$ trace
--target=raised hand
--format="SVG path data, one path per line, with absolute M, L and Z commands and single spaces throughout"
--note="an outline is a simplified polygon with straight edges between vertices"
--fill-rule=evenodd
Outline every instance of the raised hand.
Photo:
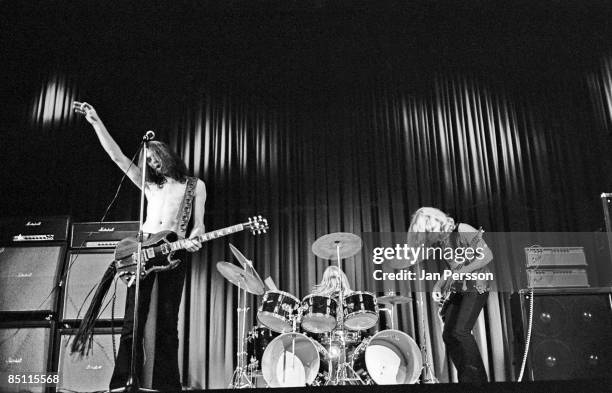
M 89 103 L 84 102 L 73 101 L 73 108 L 76 113 L 84 115 L 87 121 L 92 125 L 99 124 L 101 121 L 97 113 L 93 107 Z

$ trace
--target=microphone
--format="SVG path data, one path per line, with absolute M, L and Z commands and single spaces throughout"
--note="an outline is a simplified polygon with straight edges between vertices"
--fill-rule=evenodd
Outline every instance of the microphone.
M 145 141 L 145 142 L 153 140 L 155 138 L 155 134 L 154 131 L 150 130 L 148 130 L 143 137 L 143 141 Z

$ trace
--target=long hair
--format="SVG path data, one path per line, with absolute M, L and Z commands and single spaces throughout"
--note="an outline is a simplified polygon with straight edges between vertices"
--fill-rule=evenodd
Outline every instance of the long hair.
M 408 243 L 413 245 L 420 244 L 430 244 L 435 237 L 436 236 L 428 236 L 429 233 L 445 233 L 452 232 L 455 228 L 455 220 L 439 209 L 431 207 L 421 207 L 413 214 L 411 220 L 408 232 Z
M 344 291 L 344 297 L 352 292 L 350 286 L 348 279 L 345 273 L 336 266 L 332 265 L 332 266 L 327 267 L 323 274 L 322 281 L 318 284 L 313 286 L 312 290 L 313 294 L 325 296 L 332 296 L 340 291 L 340 280 Z
M 182 183 L 186 181 L 187 176 L 189 176 L 189 172 L 182 158 L 172 150 L 170 148 L 166 143 L 158 141 L 150 141 L 148 144 L 149 154 L 157 159 L 161 163 L 160 174 L 152 168 L 148 168 L 146 175 L 146 182 L 156 184 L 161 187 L 166 181 L 165 177 L 169 177 Z M 143 161 L 141 153 L 138 166 L 142 168 Z

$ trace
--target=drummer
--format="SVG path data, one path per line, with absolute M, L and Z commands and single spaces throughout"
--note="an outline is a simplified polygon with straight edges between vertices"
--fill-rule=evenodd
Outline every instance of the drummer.
M 352 293 L 348 279 L 345 273 L 341 269 L 334 265 L 327 267 L 323 274 L 322 280 L 319 284 L 313 285 L 312 292 L 314 295 L 327 296 L 337 299 L 340 292 L 342 283 L 343 294 L 342 298 Z

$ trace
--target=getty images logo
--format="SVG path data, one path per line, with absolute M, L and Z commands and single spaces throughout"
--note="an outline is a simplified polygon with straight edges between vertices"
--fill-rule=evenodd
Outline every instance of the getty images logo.
M 18 364 L 22 363 L 23 359 L 24 358 L 16 358 L 8 357 L 8 359 L 6 361 L 7 364 Z

